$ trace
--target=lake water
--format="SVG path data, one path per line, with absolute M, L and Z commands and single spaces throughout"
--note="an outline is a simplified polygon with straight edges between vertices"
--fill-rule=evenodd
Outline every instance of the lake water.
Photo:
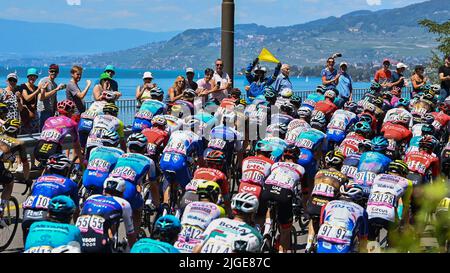
M 142 83 L 142 76 L 145 70 L 141 69 L 117 69 L 114 78 L 119 83 L 119 88 L 122 93 L 122 98 L 127 99 L 134 99 L 135 95 L 136 87 Z M 184 71 L 157 71 L 151 71 L 154 77 L 153 81 L 166 92 L 173 85 L 175 78 L 179 75 L 185 75 Z M 310 77 L 308 78 L 295 76 L 290 78 L 295 91 L 314 90 L 317 85 L 321 84 L 321 77 Z M 91 80 L 93 83 L 86 97 L 86 101 L 93 100 L 92 90 L 100 75 L 103 71 L 103 69 L 98 69 L 88 68 L 83 70 L 83 77 L 80 83 L 80 87 L 83 88 L 87 79 Z M 62 68 L 56 80 L 57 83 L 66 83 L 70 81 L 70 68 Z M 17 72 L 19 76 L 19 83 L 22 83 L 26 81 L 26 68 L 22 67 L 13 68 L 9 68 L 8 72 Z M 244 76 L 235 75 L 234 86 L 244 92 L 244 87 L 248 84 Z M 371 84 L 367 82 L 354 82 L 354 88 L 368 88 Z M 39 79 L 47 76 L 47 68 L 42 68 L 40 71 L 40 75 Z M 196 75 L 195 80 L 203 78 L 204 74 L 203 71 L 196 71 Z M 65 98 L 65 91 L 60 91 L 58 94 L 58 100 Z M 8 73 L 0 73 L 0 79 L 5 79 L 7 74 Z M 4 87 L 6 82 L 2 81 L 1 80 L 0 87 Z

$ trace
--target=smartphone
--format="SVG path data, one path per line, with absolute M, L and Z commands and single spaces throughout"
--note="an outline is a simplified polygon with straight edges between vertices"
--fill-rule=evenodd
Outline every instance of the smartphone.
M 220 87 L 221 86 L 221 82 L 219 81 L 215 84 Z
M 64 84 L 62 85 L 62 89 L 64 89 L 68 86 L 65 84 Z

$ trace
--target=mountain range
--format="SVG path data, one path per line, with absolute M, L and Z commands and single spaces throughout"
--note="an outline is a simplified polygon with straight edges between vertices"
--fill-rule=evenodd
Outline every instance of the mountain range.
M 389 58 L 409 64 L 415 64 L 427 61 L 436 45 L 435 37 L 417 23 L 422 19 L 430 19 L 441 23 L 450 19 L 450 0 L 432 0 L 400 8 L 375 11 L 362 10 L 349 13 L 340 17 L 330 17 L 292 26 L 274 27 L 267 27 L 255 24 L 235 25 L 235 69 L 239 70 L 244 67 L 255 58 L 263 47 L 268 48 L 280 61 L 300 66 L 313 66 L 325 63 L 326 58 L 335 52 L 341 52 L 344 60 L 352 64 L 379 64 L 383 58 Z M 44 59 L 47 63 L 53 61 L 65 65 L 79 63 L 91 67 L 102 67 L 106 64 L 111 63 L 119 67 L 170 70 L 178 70 L 189 66 L 199 69 L 212 66 L 216 58 L 220 56 L 220 48 L 221 32 L 219 27 L 209 29 L 190 29 L 176 35 L 166 41 L 151 42 L 138 46 L 127 49 L 97 54 L 78 56 L 70 56 Z M 3 61 L 9 64 L 13 61 L 29 65 L 42 65 L 43 60 L 39 58 L 29 58 L 19 60 Z M 114 36 L 119 40 L 126 41 L 120 36 Z

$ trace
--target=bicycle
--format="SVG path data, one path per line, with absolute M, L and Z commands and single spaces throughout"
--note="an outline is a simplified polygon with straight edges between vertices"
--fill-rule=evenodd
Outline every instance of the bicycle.
M 14 196 L 11 196 L 8 201 L 3 211 L 3 215 L 0 219 L 0 252 L 6 250 L 12 242 L 16 233 L 18 227 L 19 221 L 19 204 L 17 200 Z M 3 190 L 3 185 L 0 192 L 0 194 Z
M 142 196 L 143 194 L 144 205 L 142 213 L 142 218 L 141 225 L 139 228 L 138 235 L 138 239 L 144 238 L 148 238 L 152 236 L 154 223 L 156 219 L 156 209 L 153 205 L 152 203 L 150 185 L 149 183 L 145 183 L 143 186 Z M 153 220 L 152 222 L 152 218 L 153 216 Z

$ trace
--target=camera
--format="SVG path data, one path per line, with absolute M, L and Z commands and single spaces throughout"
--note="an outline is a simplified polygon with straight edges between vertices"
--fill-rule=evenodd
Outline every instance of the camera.
M 335 53 L 330 57 L 334 59 L 336 59 L 334 58 L 342 57 L 342 54 L 340 53 Z

